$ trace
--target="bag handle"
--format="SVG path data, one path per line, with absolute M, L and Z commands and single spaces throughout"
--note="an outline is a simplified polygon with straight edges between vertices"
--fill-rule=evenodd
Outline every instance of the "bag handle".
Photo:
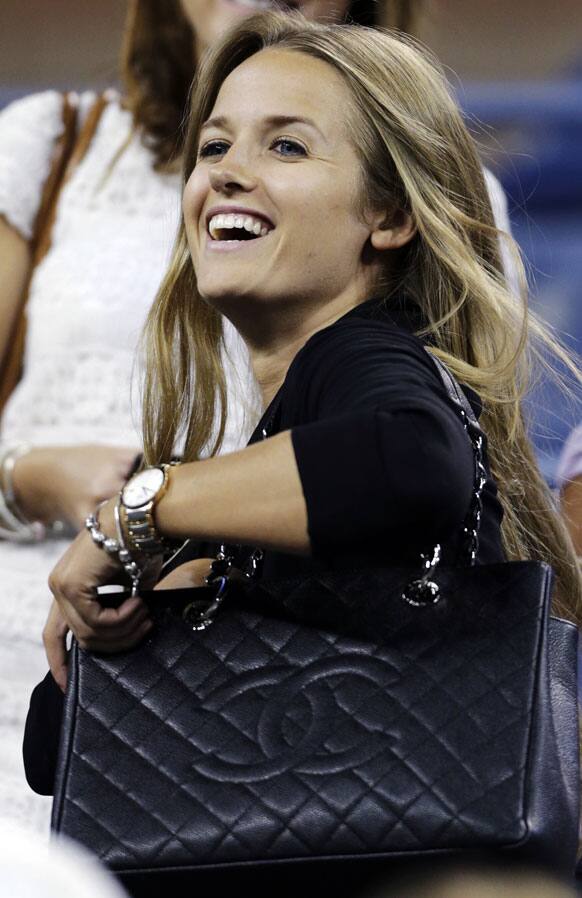
M 466 395 L 447 366 L 426 347 L 425 348 L 440 376 L 452 406 L 458 414 L 472 446 L 474 461 L 474 486 L 471 504 L 462 528 L 463 539 L 460 553 L 465 556 L 470 567 L 475 565 L 479 547 L 479 532 L 482 515 L 482 494 L 487 478 L 483 454 L 484 434 L 470 403 Z M 440 588 L 432 578 L 441 560 L 442 552 L 441 545 L 436 543 L 431 555 L 422 555 L 424 571 L 420 578 L 413 580 L 403 591 L 402 598 L 411 605 L 422 606 L 438 602 L 440 598 Z
M 468 557 L 469 566 L 475 566 L 479 543 L 479 532 L 482 514 L 482 494 L 487 478 L 483 455 L 484 439 L 484 434 L 467 396 L 447 366 L 427 349 L 428 354 L 438 370 L 452 405 L 458 414 L 472 446 L 475 466 L 474 475 L 474 488 L 471 505 L 463 526 L 464 544 L 462 549 Z

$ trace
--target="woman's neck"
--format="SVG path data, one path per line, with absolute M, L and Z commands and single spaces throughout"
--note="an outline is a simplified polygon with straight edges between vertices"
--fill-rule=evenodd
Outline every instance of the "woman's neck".
M 340 302 L 327 305 L 319 309 L 305 308 L 288 317 L 280 313 L 272 319 L 269 326 L 265 328 L 265 319 L 261 322 L 262 326 L 257 328 L 248 327 L 248 319 L 245 323 L 233 321 L 246 343 L 250 354 L 254 375 L 260 389 L 264 408 L 268 406 L 283 382 L 291 364 L 297 354 L 315 333 L 331 325 L 358 304 L 358 302 Z
M 311 334 L 277 345 L 276 347 L 250 348 L 251 361 L 255 377 L 261 393 L 263 409 L 266 409 L 283 383 L 288 370 L 294 358 L 307 341 Z

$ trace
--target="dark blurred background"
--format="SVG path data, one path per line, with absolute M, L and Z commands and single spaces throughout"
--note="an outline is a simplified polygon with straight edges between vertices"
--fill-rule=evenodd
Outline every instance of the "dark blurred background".
M 471 118 L 472 131 L 483 145 L 484 160 L 499 178 L 507 194 L 512 230 L 527 258 L 533 305 L 571 348 L 582 353 L 582 24 L 582 3 L 578 0 L 545 3 L 540 0 L 488 0 L 425 0 L 419 22 L 419 36 L 437 53 L 446 66 L 461 104 Z M 115 84 L 117 58 L 125 13 L 125 0 L 0 0 L 0 107 L 21 95 L 50 87 L 81 89 Z M 542 465 L 550 480 L 564 436 L 582 416 L 582 402 L 569 401 L 563 390 L 544 383 L 536 390 L 531 403 L 532 433 Z

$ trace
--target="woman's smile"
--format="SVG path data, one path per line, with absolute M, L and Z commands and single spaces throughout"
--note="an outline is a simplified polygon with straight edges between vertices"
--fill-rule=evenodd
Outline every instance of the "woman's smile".
M 251 248 L 251 244 L 256 248 L 257 244 L 262 244 L 265 238 L 274 230 L 275 226 L 269 217 L 258 211 L 238 206 L 223 205 L 211 208 L 206 216 L 206 223 L 207 236 L 205 247 L 206 252 L 231 252 Z

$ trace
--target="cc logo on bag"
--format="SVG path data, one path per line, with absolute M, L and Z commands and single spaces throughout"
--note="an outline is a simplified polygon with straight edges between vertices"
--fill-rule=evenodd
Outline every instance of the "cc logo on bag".
M 390 683 L 398 682 L 400 678 L 394 668 L 380 659 L 355 654 L 321 660 L 290 674 L 288 667 L 271 667 L 246 673 L 213 692 L 195 713 L 191 737 L 200 753 L 192 764 L 198 773 L 219 781 L 246 782 L 267 779 L 292 770 L 297 773 L 325 774 L 351 770 L 381 753 L 393 750 L 396 737 L 388 731 L 391 724 L 403 711 L 387 692 Z

